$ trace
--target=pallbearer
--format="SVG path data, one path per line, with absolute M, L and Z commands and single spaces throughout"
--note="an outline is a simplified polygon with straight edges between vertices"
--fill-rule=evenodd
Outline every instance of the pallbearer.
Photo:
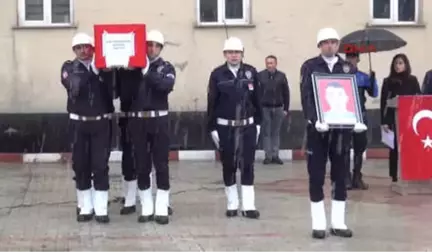
M 137 180 L 139 196 L 142 206 L 142 210 L 138 222 L 147 222 L 154 219 L 158 224 L 169 224 L 169 192 L 170 188 L 168 158 L 169 160 L 169 137 L 168 96 L 173 90 L 176 77 L 176 73 L 173 65 L 169 62 L 164 60 L 160 55 L 165 43 L 163 34 L 159 31 L 155 30 L 150 30 L 147 35 L 147 50 L 149 61 L 149 69 L 134 69 L 132 74 L 141 80 L 132 90 L 128 91 L 131 96 L 129 113 L 127 111 L 128 119 L 128 129 L 130 133 L 132 144 L 133 157 L 137 174 Z M 153 200 L 150 176 L 152 169 L 152 164 L 154 164 L 155 170 L 157 190 L 155 202 Z
M 108 166 L 111 138 L 111 120 L 114 109 L 113 102 L 113 90 L 111 73 L 99 70 L 94 66 L 93 59 L 94 45 L 92 37 L 83 33 L 78 33 L 73 37 L 72 48 L 77 57 L 73 60 L 64 62 L 61 69 L 61 82 L 68 92 L 67 110 L 69 114 L 69 119 L 72 147 L 72 164 L 75 175 L 79 213 L 77 217 L 78 222 L 90 221 L 95 213 L 96 222 L 109 223 L 108 210 L 108 193 L 109 187 Z M 95 191 L 92 196 L 92 179 Z

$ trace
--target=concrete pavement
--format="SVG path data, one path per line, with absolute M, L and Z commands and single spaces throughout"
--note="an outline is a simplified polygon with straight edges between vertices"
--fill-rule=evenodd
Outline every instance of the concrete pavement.
M 261 220 L 248 220 L 240 217 L 232 219 L 224 218 L 225 204 L 220 164 L 216 162 L 171 162 L 172 190 L 171 204 L 175 210 L 169 225 L 163 227 L 153 223 L 137 224 L 137 215 L 119 216 L 120 202 L 112 202 L 109 208 L 111 223 L 107 225 L 100 225 L 94 222 L 84 224 L 75 222 L 75 192 L 70 165 L 50 164 L 0 164 L 0 250 L 55 250 L 59 251 L 82 250 L 121 250 L 125 251 L 138 250 L 171 250 L 216 251 L 249 250 L 255 251 L 290 250 L 336 250 L 340 251 L 361 250 L 432 250 L 432 198 L 427 196 L 399 196 L 391 192 L 386 161 L 365 161 L 365 178 L 372 188 L 367 191 L 354 191 L 349 193 L 347 223 L 354 232 L 354 238 L 348 239 L 331 237 L 322 241 L 313 240 L 310 236 L 311 230 L 307 174 L 304 161 L 293 161 L 281 166 L 266 166 L 256 163 L 256 204 L 261 213 Z M 119 164 L 111 164 L 111 199 L 121 196 L 122 180 Z M 330 193 L 329 182 L 327 181 L 326 192 L 328 200 Z M 330 211 L 330 202 L 326 206 Z

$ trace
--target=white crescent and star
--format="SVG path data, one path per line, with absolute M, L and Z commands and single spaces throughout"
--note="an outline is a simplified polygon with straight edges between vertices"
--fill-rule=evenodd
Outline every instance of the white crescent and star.
M 420 120 L 425 118 L 427 119 L 431 119 L 432 121 L 432 111 L 430 110 L 421 110 L 415 114 L 413 119 L 412 122 L 412 126 L 414 131 L 416 135 L 419 135 L 417 127 Z M 426 138 L 421 140 L 423 143 L 425 149 L 427 148 L 431 148 L 432 150 L 432 139 L 427 134 Z

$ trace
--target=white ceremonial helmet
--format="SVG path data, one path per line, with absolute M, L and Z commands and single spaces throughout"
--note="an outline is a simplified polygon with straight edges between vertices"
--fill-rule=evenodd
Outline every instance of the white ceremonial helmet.
M 147 34 L 147 41 L 150 42 L 155 42 L 160 44 L 163 45 L 165 44 L 164 36 L 163 35 L 160 31 L 156 30 L 150 30 Z
M 322 41 L 329 40 L 340 40 L 340 38 L 337 32 L 334 28 L 323 28 L 318 31 L 317 38 L 317 45 L 319 45 Z
M 223 51 L 239 51 L 243 52 L 244 51 L 244 47 L 242 42 L 239 38 L 235 37 L 231 37 L 226 40 L 225 41 Z
M 85 33 L 78 33 L 73 37 L 72 42 L 72 47 L 74 47 L 78 45 L 89 45 L 94 46 L 94 41 L 92 37 Z

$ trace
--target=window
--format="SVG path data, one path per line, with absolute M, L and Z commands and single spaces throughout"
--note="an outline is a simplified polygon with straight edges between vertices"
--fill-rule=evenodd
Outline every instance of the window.
M 407 24 L 416 24 L 418 21 L 419 11 L 418 0 L 371 0 L 371 10 L 372 24 L 398 24 L 402 25 Z
M 18 0 L 19 26 L 69 26 L 72 22 L 72 18 L 73 0 Z
M 250 23 L 250 0 L 197 0 L 197 16 L 199 25 L 232 25 L 242 25 Z

